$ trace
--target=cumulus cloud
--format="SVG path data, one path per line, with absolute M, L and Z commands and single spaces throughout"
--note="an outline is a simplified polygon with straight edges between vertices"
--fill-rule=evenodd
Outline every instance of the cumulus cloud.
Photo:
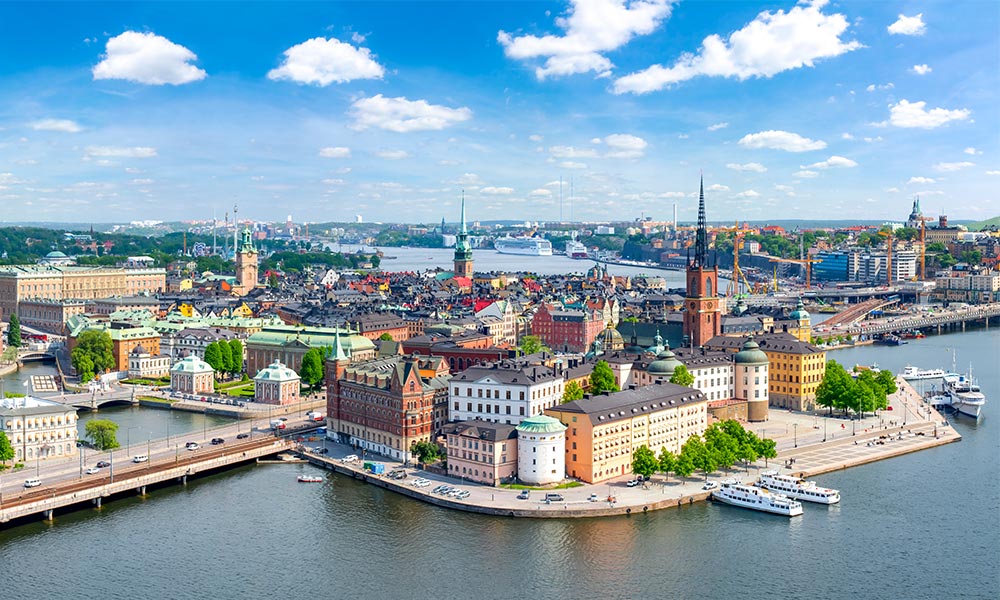
M 66 119 L 54 119 L 50 118 L 33 122 L 29 125 L 33 130 L 42 131 L 53 131 L 69 133 L 76 133 L 82 131 L 82 128 L 74 121 Z
M 317 37 L 288 48 L 284 53 L 284 60 L 281 66 L 270 71 L 266 76 L 272 80 L 288 80 L 303 84 L 314 84 L 320 86 L 326 86 L 332 83 L 343 83 L 358 79 L 382 79 L 385 69 L 373 59 L 369 49 L 356 47 L 333 38 L 328 39 Z
M 733 163 L 726 164 L 727 168 L 739 171 L 749 171 L 761 173 L 766 172 L 768 169 L 759 163 L 753 162 L 743 164 Z
M 989 170 L 985 172 L 986 175 L 991 176 L 996 176 L 1000 175 L 1000 170 Z
M 326 158 L 351 158 L 351 150 L 347 147 L 325 147 L 320 149 L 319 156 Z
M 919 176 L 914 176 L 916 177 L 911 177 L 907 183 L 910 184 L 931 184 L 936 183 L 935 179 Z
M 479 191 L 483 194 L 488 195 L 510 195 L 514 193 L 514 189 L 510 187 L 502 187 L 486 186 L 488 187 L 484 187 Z
M 553 195 L 551 190 L 544 188 L 539 188 L 531 191 L 528 195 L 532 197 L 550 197 Z
M 731 189 L 727 186 L 722 184 L 713 184 L 705 188 L 709 191 L 714 191 L 721 192 L 728 191 Z
M 118 158 L 149 158 L 157 156 L 157 149 L 150 147 L 125 147 L 103 146 L 88 146 L 85 150 L 87 157 Z
M 697 53 L 684 53 L 670 68 L 658 64 L 617 79 L 614 85 L 614 93 L 647 93 L 700 76 L 734 77 L 742 81 L 754 77 L 769 77 L 784 71 L 804 67 L 813 67 L 816 60 L 835 57 L 863 46 L 858 41 L 845 41 L 840 38 L 850 25 L 842 13 L 827 15 L 821 11 L 827 0 L 814 0 L 794 7 L 788 11 L 763 11 L 751 22 L 725 39 L 716 34 L 706 37 Z
M 975 163 L 969 162 L 941 162 L 933 166 L 934 169 L 940 172 L 954 172 L 966 168 L 975 166 Z
M 376 152 L 375 151 L 375 155 L 381 158 L 388 160 L 398 160 L 408 158 L 411 156 L 407 151 L 403 150 L 381 150 Z
M 529 140 L 535 142 L 541 142 L 544 138 L 540 135 L 534 134 L 529 136 Z
M 910 70 L 914 73 L 918 75 L 925 75 L 932 72 L 932 68 L 926 64 L 919 64 L 913 66 Z
M 968 147 L 963 150 L 964 154 L 973 155 L 981 155 L 982 151 L 977 149 L 974 147 Z
M 128 31 L 109 39 L 102 60 L 91 69 L 94 80 L 120 79 L 151 85 L 178 85 L 198 81 L 206 77 L 206 72 L 189 63 L 197 60 L 197 56 L 185 47 L 174 43 L 164 37 L 149 33 Z
M 760 196 L 760 194 L 754 190 L 750 189 L 751 190 L 746 190 L 738 193 L 733 196 L 733 198 L 756 198 Z
M 610 150 L 604 155 L 609 158 L 638 158 L 644 155 L 644 151 L 648 144 L 643 138 L 628 134 L 612 134 L 604 138 L 604 142 Z
M 709 131 L 716 131 L 725 128 L 729 126 L 729 122 L 721 122 L 708 126 L 707 129 Z
M 809 170 L 801 170 L 794 173 L 793 175 L 798 178 L 816 178 L 819 174 L 818 172 Z
M 968 109 L 953 109 L 935 108 L 925 111 L 926 101 L 911 102 L 902 98 L 897 104 L 890 105 L 890 114 L 889 123 L 894 126 L 904 128 L 917 128 L 930 129 L 939 127 L 953 121 L 967 120 L 971 113 Z
M 464 174 L 448 182 L 456 185 L 469 186 L 474 186 L 482 185 L 485 183 L 478 174 L 472 173 L 464 173 Z
M 855 138 L 853 135 L 847 132 L 845 132 L 841 134 L 841 138 L 845 140 L 854 140 Z
M 922 19 L 922 13 L 918 13 L 916 16 L 908 17 L 902 14 L 898 14 L 898 19 L 886 28 L 891 35 L 909 35 L 918 36 L 923 35 L 926 31 L 926 25 Z
M 353 103 L 350 111 L 355 120 L 351 127 L 357 130 L 362 130 L 372 127 L 402 133 L 417 131 L 440 130 L 471 118 L 473 112 L 467 107 L 454 108 L 430 104 L 424 100 L 411 101 L 404 97 L 387 98 L 379 94 L 373 97 L 361 98 Z
M 683 192 L 675 191 L 668 191 L 670 192 L 665 192 L 658 195 L 659 198 L 683 198 L 687 196 L 687 194 Z
M 587 169 L 587 164 L 573 161 L 564 161 L 558 164 L 563 168 L 570 169 Z
M 826 160 L 814 163 L 807 166 L 801 166 L 800 168 L 804 170 L 817 169 L 844 168 L 851 168 L 856 167 L 858 163 L 850 159 L 835 155 Z
M 762 148 L 777 149 L 792 152 L 803 152 L 823 149 L 827 145 L 824 141 L 809 139 L 794 133 L 778 130 L 770 130 L 746 135 L 739 140 L 739 144 L 747 148 Z
M 778 184 L 774 186 L 774 189 L 787 195 L 791 197 L 795 196 L 794 187 L 782 184 Z
M 894 88 L 894 84 L 891 82 L 884 84 L 871 84 L 867 86 L 866 91 L 869 92 L 873 92 L 877 90 L 882 91 L 890 90 Z
M 597 150 L 590 148 L 579 148 L 571 146 L 557 145 L 549 148 L 549 152 L 553 158 L 591 158 L 597 156 Z
M 656 29 L 663 20 L 669 17 L 673 0 L 634 0 L 627 3 L 623 0 L 570 0 L 572 5 L 565 16 L 556 18 L 555 24 L 564 31 L 564 35 L 516 35 L 500 30 L 497 38 L 508 58 L 519 60 L 545 58 L 543 65 L 535 68 L 535 75 L 540 81 L 549 77 L 594 72 L 600 77 L 609 76 L 613 63 L 603 54 L 625 45 L 636 36 L 649 34 Z

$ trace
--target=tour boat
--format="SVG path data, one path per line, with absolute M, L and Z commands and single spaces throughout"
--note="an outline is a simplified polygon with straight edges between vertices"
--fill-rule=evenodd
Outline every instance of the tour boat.
M 761 472 L 757 485 L 761 488 L 780 493 L 794 499 L 824 504 L 834 504 L 840 502 L 840 495 L 838 490 L 819 487 L 813 481 L 806 481 L 800 478 L 780 474 L 775 469 Z
M 981 417 L 981 411 L 986 402 L 985 395 L 980 391 L 980 387 L 971 377 L 971 367 L 969 376 L 952 374 L 944 377 L 944 393 L 950 397 L 952 407 L 958 412 L 974 418 L 978 421 Z
M 787 516 L 799 516 L 803 512 L 801 503 L 781 494 L 776 494 L 762 488 L 741 484 L 734 479 L 726 479 L 720 482 L 721 488 L 712 492 L 712 498 L 735 506 Z
M 318 476 L 302 475 L 297 476 L 297 481 L 303 483 L 314 483 L 323 482 L 324 480 L 322 477 Z
M 936 379 L 944 377 L 947 373 L 942 369 L 936 369 L 922 370 L 913 366 L 907 365 L 901 375 L 902 378 L 909 381 L 915 380 Z

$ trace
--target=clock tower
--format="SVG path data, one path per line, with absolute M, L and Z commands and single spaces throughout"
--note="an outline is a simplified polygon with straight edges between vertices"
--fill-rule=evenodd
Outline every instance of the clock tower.
M 473 278 L 473 265 L 472 250 L 466 225 L 466 218 L 464 192 L 463 193 L 461 208 L 461 223 L 460 228 L 456 236 L 456 241 L 454 255 L 454 276 Z
M 716 264 L 709 265 L 703 179 L 700 185 L 698 219 L 694 255 L 689 257 L 686 273 L 686 294 L 684 310 L 683 332 L 692 346 L 699 347 L 714 337 L 721 334 L 722 328 L 718 284 L 718 268 Z

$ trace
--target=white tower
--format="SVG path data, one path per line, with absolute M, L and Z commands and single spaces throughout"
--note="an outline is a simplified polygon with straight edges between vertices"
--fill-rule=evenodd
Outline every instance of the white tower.
M 518 438 L 518 478 L 523 483 L 538 485 L 560 482 L 565 478 L 565 432 L 568 427 L 556 419 L 545 415 L 538 415 L 524 420 L 517 426 Z

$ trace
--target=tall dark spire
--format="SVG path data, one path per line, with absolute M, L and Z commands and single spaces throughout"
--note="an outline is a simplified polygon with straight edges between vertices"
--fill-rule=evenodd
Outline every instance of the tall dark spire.
M 703 177 L 702 174 L 700 181 L 699 203 L 694 262 L 695 266 L 707 266 L 707 252 L 708 248 L 707 235 L 707 227 L 706 222 Z

